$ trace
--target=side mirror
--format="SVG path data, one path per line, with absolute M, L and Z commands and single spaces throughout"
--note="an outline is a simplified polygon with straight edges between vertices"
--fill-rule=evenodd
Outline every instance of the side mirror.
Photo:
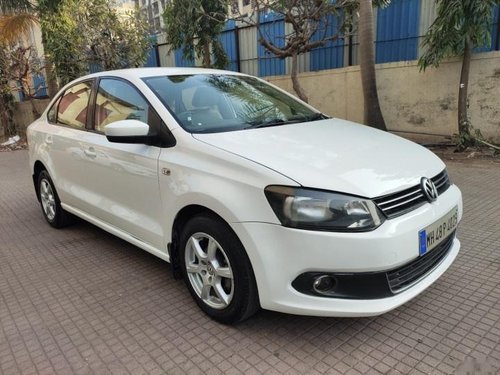
M 138 120 L 130 120 L 120 120 L 109 124 L 104 127 L 104 132 L 109 142 L 134 144 L 150 144 L 157 136 L 149 134 L 150 126 Z

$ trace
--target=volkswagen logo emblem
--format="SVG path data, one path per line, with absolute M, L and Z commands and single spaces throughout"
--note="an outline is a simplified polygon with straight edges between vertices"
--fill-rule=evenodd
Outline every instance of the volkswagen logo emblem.
M 435 201 L 438 197 L 438 192 L 433 182 L 429 178 L 423 177 L 421 179 L 421 188 L 426 199 L 430 202 L 431 202 Z

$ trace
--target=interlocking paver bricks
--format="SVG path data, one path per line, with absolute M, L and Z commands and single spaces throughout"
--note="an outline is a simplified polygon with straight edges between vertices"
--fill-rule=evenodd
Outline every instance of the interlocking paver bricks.
M 244 323 L 233 327 L 226 327 L 212 321 L 199 310 L 182 282 L 174 280 L 165 262 L 87 223 L 80 222 L 63 230 L 52 229 L 44 220 L 34 194 L 26 151 L 0 153 L 0 374 L 281 374 L 431 374 L 466 373 L 471 369 L 481 369 L 500 374 L 500 164 L 487 162 L 448 162 L 449 172 L 464 194 L 465 215 L 459 230 L 462 249 L 456 261 L 440 280 L 414 300 L 390 313 L 374 318 L 348 319 L 300 317 L 263 311 Z

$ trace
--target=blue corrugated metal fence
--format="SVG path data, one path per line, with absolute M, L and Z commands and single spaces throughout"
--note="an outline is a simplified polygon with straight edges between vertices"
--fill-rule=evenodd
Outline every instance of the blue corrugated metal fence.
M 177 67 L 191 67 L 195 66 L 194 61 L 190 60 L 184 58 L 182 50 L 182 48 L 178 48 L 180 49 L 176 49 L 174 53 L 175 59 L 175 63 Z
M 386 8 L 378 10 L 376 42 L 376 62 L 381 63 L 397 61 L 416 60 L 418 52 L 419 30 L 420 4 L 420 0 L 392 0 L 390 5 Z
M 484 52 L 496 50 L 500 50 L 500 47 L 498 39 L 498 31 L 499 15 L 500 5 L 496 5 L 492 7 L 492 13 L 493 15 L 491 27 L 491 38 L 489 42 L 485 45 L 481 47 L 478 47 L 473 50 L 476 52 Z
M 338 39 L 336 40 L 327 42 L 325 46 L 317 48 L 311 51 L 310 56 L 310 70 L 313 71 L 343 67 L 344 65 L 344 39 Z M 312 36 L 312 41 L 317 41 L 322 39 L 323 35 L 332 36 L 334 35 L 338 27 L 338 18 L 332 15 L 327 18 L 326 24 L 321 24 L 316 32 Z
M 283 19 L 272 13 L 260 14 L 260 26 L 261 32 L 266 39 L 278 47 L 284 47 L 285 43 L 284 37 L 285 35 L 285 23 Z M 285 60 L 277 57 L 266 49 L 258 42 L 258 54 L 259 76 L 284 75 L 286 70 Z M 257 41 L 261 36 L 257 33 Z
M 220 34 L 218 38 L 226 52 L 229 62 L 228 66 L 226 68 L 233 71 L 238 71 L 238 53 L 237 49 L 238 47 L 236 39 L 237 37 L 236 35 L 237 31 L 235 21 L 229 20 L 226 24 L 223 32 Z
M 375 10 L 377 14 L 376 21 L 376 40 L 375 44 L 376 62 L 380 63 L 415 60 L 419 57 L 419 45 L 427 28 L 432 22 L 435 15 L 433 0 L 392 0 L 388 7 Z M 266 49 L 258 42 L 260 38 L 259 33 L 250 33 L 251 28 L 243 25 L 239 30 L 233 20 L 227 22 L 223 31 L 219 37 L 221 43 L 228 56 L 229 62 L 227 69 L 236 71 L 241 67 L 242 71 L 261 76 L 282 75 L 287 72 L 286 60 L 277 57 Z M 357 64 L 357 52 L 358 46 L 356 42 L 348 43 L 348 40 L 340 39 L 328 42 L 325 46 L 314 49 L 301 58 L 302 69 L 313 71 L 343 67 L 346 63 Z M 260 14 L 260 27 L 262 35 L 273 44 L 279 47 L 284 46 L 286 25 L 283 18 L 273 13 Z M 493 14 L 491 30 L 491 42 L 483 47 L 476 48 L 474 52 L 482 52 L 500 49 L 498 29 L 500 6 L 496 5 L 493 10 Z M 188 61 L 183 58 L 181 49 L 174 51 L 175 66 L 188 67 L 197 65 L 200 61 Z M 338 29 L 339 18 L 332 15 L 328 18 L 327 31 L 326 35 L 333 35 Z M 156 58 L 157 48 L 150 53 L 147 66 L 156 66 Z M 323 27 L 313 35 L 312 40 L 320 40 L 325 29 Z M 238 61 L 240 55 L 247 57 Z M 238 42 L 241 34 L 243 43 Z M 249 43 L 248 35 L 253 35 Z

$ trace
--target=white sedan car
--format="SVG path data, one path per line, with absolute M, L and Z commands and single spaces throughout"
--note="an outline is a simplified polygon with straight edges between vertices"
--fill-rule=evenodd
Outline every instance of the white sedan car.
M 455 234 L 462 215 L 461 191 L 450 181 L 444 163 L 427 149 L 397 136 L 343 120 L 330 118 L 281 90 L 257 78 L 238 73 L 207 69 L 147 68 L 98 73 L 86 76 L 67 85 L 57 94 L 41 117 L 28 128 L 30 165 L 36 192 L 46 220 L 57 229 L 70 223 L 73 214 L 171 263 L 175 277 L 183 277 L 196 303 L 211 317 L 223 323 L 235 323 L 251 316 L 259 307 L 287 313 L 321 316 L 366 316 L 382 314 L 412 299 L 437 280 L 449 268 L 459 252 L 460 243 Z

